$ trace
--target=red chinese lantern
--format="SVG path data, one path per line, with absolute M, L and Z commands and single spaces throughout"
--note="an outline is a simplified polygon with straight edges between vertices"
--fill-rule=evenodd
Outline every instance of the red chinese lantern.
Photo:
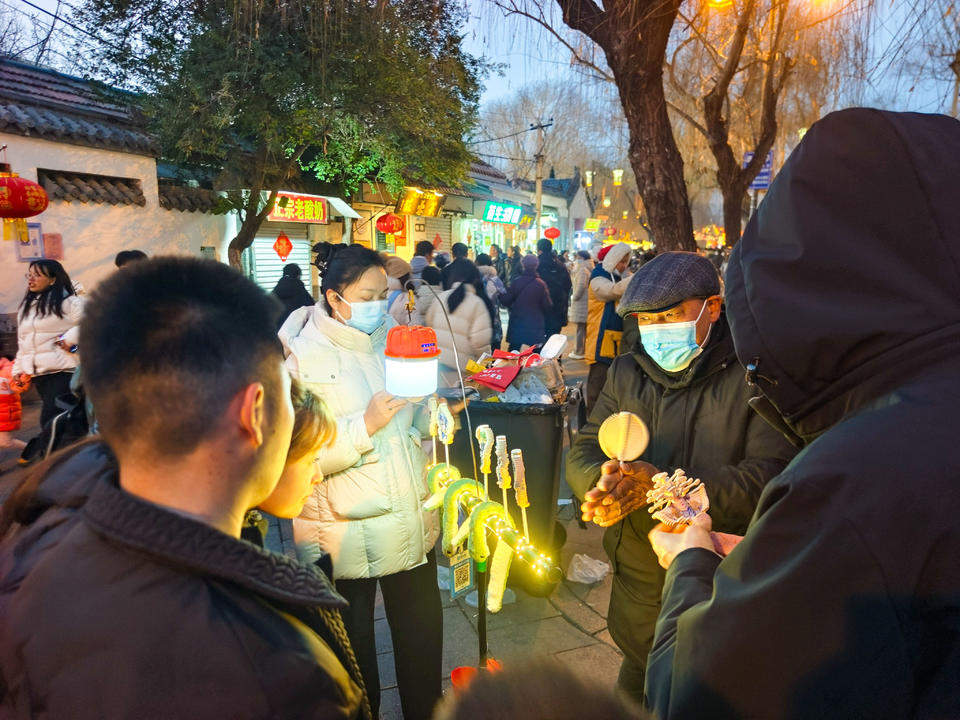
M 554 227 L 548 227 L 543 233 L 545 237 L 551 240 L 555 240 L 560 236 L 561 232 L 558 228 Z
M 273 246 L 274 250 L 280 258 L 282 262 L 286 261 L 293 249 L 292 243 L 289 238 L 285 233 L 281 232 L 278 236 Z
M 402 218 L 392 213 L 388 213 L 379 217 L 376 223 L 376 227 L 381 233 L 388 234 L 397 234 L 404 226 L 404 222 Z
M 9 164 L 0 163 L 0 218 L 9 219 L 20 219 L 32 217 L 41 213 L 48 207 L 49 201 L 46 191 L 39 184 L 13 173 Z
M 612 227 L 609 227 L 604 229 L 604 235 L 607 237 L 612 237 L 617 234 L 616 228 Z

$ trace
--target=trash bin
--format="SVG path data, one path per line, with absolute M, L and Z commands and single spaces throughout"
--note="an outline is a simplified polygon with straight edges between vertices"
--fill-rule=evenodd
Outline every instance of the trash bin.
M 560 551 L 565 541 L 565 529 L 556 521 L 562 457 L 564 420 L 570 404 L 527 404 L 477 401 L 470 403 L 469 410 L 473 429 L 483 424 L 489 425 L 495 434 L 507 436 L 508 449 L 522 449 L 528 497 L 527 519 L 532 543 L 556 561 L 560 562 Z M 450 450 L 451 461 L 465 477 L 473 476 L 473 459 L 470 446 L 471 441 L 479 469 L 480 458 L 476 440 L 468 434 L 466 420 L 461 411 L 460 426 Z M 549 583 L 531 571 L 525 563 L 515 560 L 510 572 L 510 583 L 535 596 L 548 596 L 557 583 Z M 502 494 L 496 483 L 496 453 L 491 459 L 490 498 L 501 503 Z M 517 528 L 522 528 L 521 513 L 511 488 L 508 506 Z M 482 482 L 482 473 L 476 478 Z

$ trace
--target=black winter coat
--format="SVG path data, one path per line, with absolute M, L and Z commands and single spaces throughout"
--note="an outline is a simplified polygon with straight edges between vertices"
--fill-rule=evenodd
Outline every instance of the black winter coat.
M 746 528 L 765 484 L 785 467 L 796 450 L 746 404 L 751 395 L 737 360 L 724 316 L 714 326 L 704 351 L 683 373 L 664 372 L 638 345 L 632 353 L 618 356 L 612 363 L 603 389 L 586 424 L 578 434 L 567 460 L 567 481 L 578 497 L 594 486 L 600 475 L 600 467 L 607 459 L 596 440 L 599 426 L 608 416 L 625 410 L 634 413 L 646 423 L 651 437 L 647 451 L 639 458 L 668 473 L 680 467 L 691 477 L 700 478 L 707 490 L 715 530 L 741 534 Z M 606 531 L 603 545 L 614 566 L 615 581 L 624 592 L 613 592 L 608 618 L 609 629 L 617 645 L 643 666 L 651 637 L 637 637 L 637 627 L 652 627 L 657 615 L 663 573 L 646 535 L 657 523 L 643 507 Z
M 70 452 L 28 498 L 19 498 L 18 521 L 0 544 L 0 716 L 7 718 L 282 718 L 356 718 L 363 694 L 344 666 L 355 668 L 338 609 L 346 605 L 321 571 L 229 536 L 210 527 L 151 505 L 118 489 L 115 463 L 102 443 L 90 443 Z
M 779 174 L 730 258 L 726 281 L 729 314 L 740 360 L 757 365 L 756 382 L 770 401 L 771 416 L 808 444 L 788 468 L 767 486 L 744 540 L 723 562 L 712 553 L 694 548 L 678 555 L 670 567 L 647 677 L 647 696 L 659 718 L 960 718 L 960 447 L 957 436 L 960 389 L 960 209 L 956 196 L 960 167 L 960 123 L 950 118 L 853 109 L 832 114 L 812 126 Z
M 533 269 L 515 279 L 501 298 L 501 303 L 509 309 L 507 340 L 510 346 L 518 348 L 523 345 L 538 345 L 545 342 L 546 315 L 552 306 L 548 288 Z
M 539 261 L 537 272 L 549 290 L 552 306 L 546 315 L 546 325 L 548 332 L 558 332 L 568 323 L 568 313 L 571 296 L 572 284 L 569 272 L 566 267 L 557 257 L 551 254 L 542 253 L 538 255 Z
M 315 300 L 305 288 L 301 280 L 293 277 L 283 276 L 277 283 L 272 292 L 283 304 L 284 310 L 278 326 L 282 325 L 290 314 L 298 308 L 315 304 Z

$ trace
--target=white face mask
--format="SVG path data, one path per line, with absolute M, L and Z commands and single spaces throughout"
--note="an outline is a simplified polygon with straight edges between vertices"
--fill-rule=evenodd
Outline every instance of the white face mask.
M 369 335 L 375 331 L 383 322 L 387 309 L 387 300 L 379 300 L 351 303 L 338 294 L 339 299 L 351 308 L 351 316 L 348 320 L 337 312 L 337 314 L 345 324 Z
M 696 331 L 697 325 L 706 308 L 706 299 L 696 320 L 673 323 L 661 323 L 639 327 L 642 345 L 649 356 L 662 368 L 668 372 L 678 372 L 687 368 L 695 358 L 702 354 L 702 345 L 696 342 Z M 710 334 L 709 330 L 703 344 L 705 345 Z

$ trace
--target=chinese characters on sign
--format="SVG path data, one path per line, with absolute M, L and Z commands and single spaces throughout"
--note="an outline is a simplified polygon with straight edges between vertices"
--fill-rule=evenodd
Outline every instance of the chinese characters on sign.
M 519 222 L 521 214 L 521 206 L 490 201 L 486 203 L 482 219 L 486 222 L 514 225 Z
M 274 206 L 266 219 L 270 221 L 279 221 L 329 224 L 327 200 L 323 197 L 308 195 L 280 192 L 277 196 Z
M 439 216 L 443 203 L 444 195 L 431 191 L 424 191 L 408 186 L 399 197 L 395 209 L 395 213 L 427 217 L 435 217 Z

